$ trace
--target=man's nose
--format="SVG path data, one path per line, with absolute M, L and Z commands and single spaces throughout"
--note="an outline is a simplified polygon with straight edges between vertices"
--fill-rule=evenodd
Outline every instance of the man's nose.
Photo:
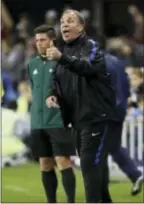
M 66 21 L 63 25 L 63 28 L 67 28 L 68 27 L 68 23 Z

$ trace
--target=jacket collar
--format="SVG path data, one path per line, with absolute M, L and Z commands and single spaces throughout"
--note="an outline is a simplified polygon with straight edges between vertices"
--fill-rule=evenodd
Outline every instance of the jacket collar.
M 45 56 L 39 54 L 35 57 L 38 59 L 45 60 L 47 60 L 46 56 Z
M 84 43 L 86 39 L 86 35 L 84 33 L 82 34 L 72 41 L 68 42 L 65 42 L 65 44 L 69 47 L 79 44 L 83 44 Z

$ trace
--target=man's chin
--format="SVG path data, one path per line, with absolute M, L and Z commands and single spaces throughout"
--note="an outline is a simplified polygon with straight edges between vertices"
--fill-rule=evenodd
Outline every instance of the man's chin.
M 67 43 L 69 43 L 73 41 L 74 39 L 67 37 L 63 37 L 63 40 Z
M 63 37 L 63 40 L 66 42 L 70 40 L 70 38 L 68 37 Z
M 46 51 L 44 50 L 38 50 L 40 55 L 42 55 L 46 54 Z

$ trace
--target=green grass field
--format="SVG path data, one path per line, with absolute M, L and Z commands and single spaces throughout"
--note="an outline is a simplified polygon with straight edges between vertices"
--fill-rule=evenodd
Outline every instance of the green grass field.
M 15 202 L 19 203 L 24 202 L 38 202 L 43 203 L 45 202 L 45 198 L 43 188 L 41 182 L 39 167 L 37 164 L 28 164 L 23 166 L 11 167 L 2 169 L 2 203 Z M 130 194 L 131 184 L 129 181 L 125 180 L 120 182 L 110 184 L 110 189 L 114 202 L 141 202 L 142 204 L 143 198 L 143 193 L 141 193 L 133 198 Z M 76 198 L 76 202 L 85 202 L 84 195 L 84 189 L 82 181 L 81 172 L 78 170 L 76 170 L 77 184 Z M 58 201 L 61 202 L 66 202 L 65 196 L 62 185 L 60 179 L 60 174 L 58 174 L 59 181 L 58 194 Z

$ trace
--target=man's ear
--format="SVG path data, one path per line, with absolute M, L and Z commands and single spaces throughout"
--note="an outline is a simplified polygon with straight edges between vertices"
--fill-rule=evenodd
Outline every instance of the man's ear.
M 82 25 L 80 26 L 79 27 L 79 33 L 82 33 L 84 29 Z

